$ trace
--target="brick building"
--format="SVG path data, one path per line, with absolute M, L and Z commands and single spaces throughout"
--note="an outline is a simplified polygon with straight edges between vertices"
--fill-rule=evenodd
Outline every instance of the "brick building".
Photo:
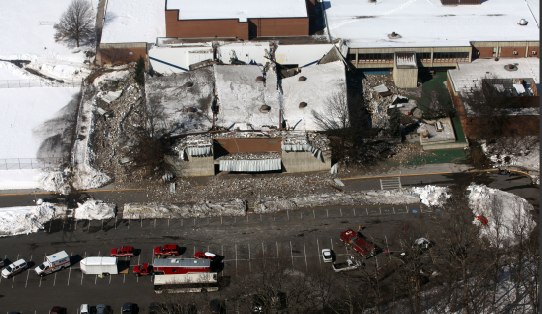
M 165 11 L 166 37 L 183 38 L 237 38 L 245 40 L 261 37 L 307 36 L 309 32 L 309 20 L 307 12 L 307 5 L 305 0 L 276 0 L 272 1 L 262 0 L 232 0 L 228 1 L 216 0 L 199 1 L 187 0 L 166 0 Z

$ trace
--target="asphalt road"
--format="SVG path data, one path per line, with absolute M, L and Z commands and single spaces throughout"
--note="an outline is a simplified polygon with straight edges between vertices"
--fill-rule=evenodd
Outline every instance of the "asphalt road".
M 404 228 L 415 226 L 426 218 L 439 214 L 440 209 L 430 209 L 417 204 L 406 204 L 398 206 L 376 206 L 317 208 L 264 215 L 250 214 L 245 217 L 224 217 L 196 219 L 144 220 L 72 221 L 56 221 L 45 226 L 45 230 L 37 233 L 0 239 L 0 256 L 13 260 L 24 258 L 37 264 L 41 263 L 43 256 L 62 250 L 77 258 L 98 255 L 106 255 L 112 247 L 126 244 L 141 249 L 141 254 L 126 261 L 132 266 L 139 263 L 152 261 L 152 246 L 168 243 L 177 243 L 185 248 L 184 256 L 191 256 L 195 251 L 204 250 L 224 256 L 224 270 L 219 274 L 225 282 L 235 285 L 237 276 L 255 271 L 260 263 L 272 260 L 287 264 L 296 269 L 309 272 L 315 267 L 330 267 L 322 263 L 320 252 L 322 248 L 333 248 L 340 260 L 351 253 L 337 240 L 339 232 L 350 227 L 355 229 L 360 225 L 366 226 L 364 233 L 373 238 L 375 243 L 393 250 L 401 250 L 398 236 Z M 24 313 L 45 313 L 53 305 L 67 306 L 69 313 L 77 313 L 78 306 L 83 303 L 95 304 L 104 303 L 111 305 L 117 314 L 123 302 L 135 302 L 141 306 L 141 313 L 146 313 L 149 303 L 161 300 L 153 291 L 151 277 L 136 278 L 128 269 L 124 273 L 103 278 L 82 275 L 76 262 L 70 268 L 42 278 L 34 274 L 33 270 L 26 271 L 9 279 L 0 279 L 0 313 L 18 309 Z M 402 177 L 402 186 L 410 186 L 430 184 L 447 185 L 474 181 L 517 194 L 538 205 L 538 188 L 530 184 L 530 179 L 517 175 L 507 176 L 479 174 L 475 175 L 456 174 L 450 175 L 415 176 Z M 97 198 L 115 202 L 120 206 L 126 201 L 144 201 L 146 196 L 138 191 L 98 191 L 88 193 Z M 31 204 L 37 195 L 2 195 L 0 199 L 0 207 Z M 380 183 L 378 179 L 345 181 L 344 191 L 377 189 Z

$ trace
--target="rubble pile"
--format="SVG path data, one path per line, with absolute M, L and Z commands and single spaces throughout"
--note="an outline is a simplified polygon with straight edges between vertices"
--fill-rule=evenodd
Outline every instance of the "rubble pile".
M 161 218 L 196 218 L 222 216 L 244 216 L 246 213 L 246 202 L 241 199 L 229 199 L 231 200 L 217 201 L 213 202 L 205 201 L 201 201 L 194 203 L 172 204 L 148 203 L 128 203 L 124 205 L 123 219 L 138 219 Z

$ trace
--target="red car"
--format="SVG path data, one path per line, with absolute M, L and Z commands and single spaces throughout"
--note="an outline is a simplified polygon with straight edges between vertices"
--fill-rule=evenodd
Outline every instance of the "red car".
M 213 260 L 214 259 L 217 257 L 215 254 L 209 252 L 205 252 L 200 251 L 196 252 L 195 251 L 194 257 L 197 258 L 201 259 L 201 258 Z
M 375 244 L 371 242 L 362 235 L 361 232 L 356 232 L 352 229 L 348 229 L 340 233 L 340 240 L 344 243 L 351 246 L 352 248 L 362 256 L 367 258 L 375 255 L 382 251 L 378 248 Z
M 153 266 L 148 263 L 143 263 L 145 264 L 135 265 L 133 268 L 133 273 L 137 276 L 146 276 L 152 274 L 153 270 Z
M 172 256 L 180 256 L 180 250 L 178 245 L 174 244 L 166 244 L 162 246 L 154 247 L 153 253 L 155 257 Z
M 122 257 L 123 256 L 130 256 L 130 257 L 134 256 L 134 247 L 132 246 L 120 246 L 122 247 L 110 249 L 112 250 L 111 251 L 110 256 Z

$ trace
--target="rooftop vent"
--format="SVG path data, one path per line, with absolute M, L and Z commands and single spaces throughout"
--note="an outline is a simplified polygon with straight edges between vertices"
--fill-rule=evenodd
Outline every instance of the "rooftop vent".
M 307 103 L 306 102 L 302 102 L 299 104 L 299 108 L 301 108 L 301 109 L 306 107 L 307 105 Z
M 301 81 L 305 81 L 308 79 L 304 76 L 300 76 L 298 80 Z
M 518 23 L 518 24 L 523 26 L 528 24 L 528 21 L 522 18 Z
M 264 113 L 268 113 L 271 109 L 271 107 L 267 105 L 262 105 L 259 110 L 260 112 Z
M 508 71 L 517 71 L 518 69 L 518 67 L 514 64 L 508 64 L 504 66 L 504 69 Z
M 403 38 L 402 37 L 402 36 L 395 32 L 391 32 L 393 33 L 388 34 L 388 38 L 393 39 Z

